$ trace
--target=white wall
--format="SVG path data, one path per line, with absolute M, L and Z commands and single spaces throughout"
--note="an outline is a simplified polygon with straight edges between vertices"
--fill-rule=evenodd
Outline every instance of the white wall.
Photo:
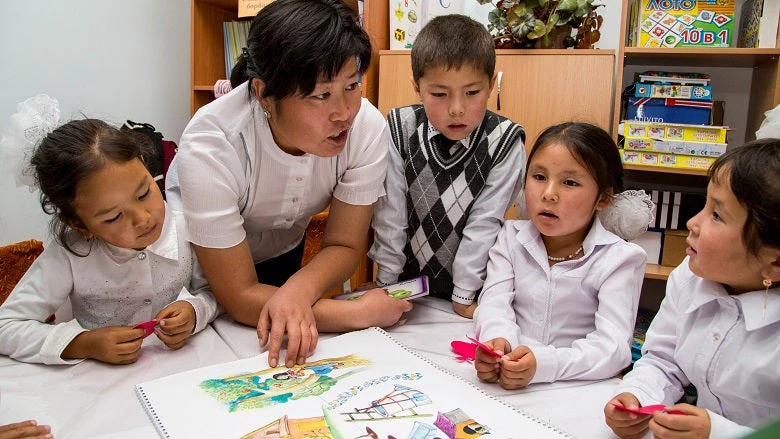
M 0 126 L 5 127 L 18 102 L 38 93 L 45 93 L 59 100 L 63 121 L 87 117 L 101 118 L 118 125 L 127 119 L 151 123 L 170 140 L 178 141 L 189 117 L 190 47 L 190 0 L 37 0 L 3 0 L 0 4 L 0 106 Z M 31 193 L 25 188 L 16 188 L 13 178 L 0 172 L 0 245 L 32 238 L 47 240 L 48 218 L 41 210 L 36 193 Z

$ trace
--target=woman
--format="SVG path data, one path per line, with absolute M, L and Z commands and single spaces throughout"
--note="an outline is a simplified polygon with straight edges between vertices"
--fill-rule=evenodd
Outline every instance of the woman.
M 383 194 L 388 134 L 383 116 L 361 95 L 359 79 L 370 61 L 369 39 L 357 23 L 354 13 L 337 0 L 278 0 L 263 8 L 252 22 L 244 54 L 230 75 L 235 90 L 198 111 L 182 134 L 180 148 L 167 179 L 169 202 L 182 207 L 188 222 L 187 232 L 218 302 L 238 322 L 256 326 L 261 345 L 269 344 L 269 365 L 276 367 L 284 334 L 288 337 L 285 365 L 303 362 L 316 346 L 318 331 L 337 332 L 394 324 L 412 305 L 392 298 L 377 288 L 357 301 L 338 301 L 321 298 L 324 292 L 339 285 L 351 275 L 365 251 L 373 203 Z M 305 229 L 311 216 L 330 205 L 329 217 L 320 252 L 304 267 L 300 269 Z

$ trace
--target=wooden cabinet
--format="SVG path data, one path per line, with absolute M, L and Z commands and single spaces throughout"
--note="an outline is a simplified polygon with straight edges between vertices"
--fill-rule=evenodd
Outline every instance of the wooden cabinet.
M 714 99 L 725 101 L 725 124 L 736 130 L 728 135 L 729 147 L 733 147 L 755 138 L 755 132 L 763 120 L 766 111 L 780 104 L 780 48 L 768 49 L 724 48 L 690 48 L 682 49 L 625 47 L 626 39 L 628 0 L 622 0 L 620 44 L 618 49 L 616 82 L 614 104 L 613 134 L 617 137 L 617 127 L 620 121 L 621 91 L 634 80 L 634 73 L 645 70 L 699 72 L 711 74 Z M 706 170 L 687 170 L 635 165 L 624 165 L 638 181 L 649 181 L 674 190 L 690 190 L 704 192 L 706 188 Z M 648 263 L 646 278 L 665 280 L 673 268 Z
M 496 72 L 502 72 L 500 91 L 501 110 L 497 108 L 499 89 L 498 83 L 494 88 L 488 103 L 488 109 L 503 115 L 523 126 L 527 132 L 526 153 L 543 129 L 557 123 L 572 120 L 590 122 L 611 132 L 612 126 L 612 100 L 614 85 L 615 51 L 609 50 L 497 50 Z M 397 51 L 381 50 L 380 54 L 379 77 L 379 109 L 384 114 L 395 107 L 418 103 L 411 81 L 411 67 L 410 50 Z
M 226 78 L 224 55 L 223 22 L 237 20 L 237 0 L 192 0 L 191 7 L 191 115 L 201 107 L 214 100 L 213 87 L 217 80 Z M 371 39 L 374 51 L 371 64 L 363 80 L 363 94 L 376 105 L 378 90 L 378 50 L 389 47 L 388 1 L 366 1 L 364 12 L 364 26 Z M 346 2 L 351 5 L 356 2 Z

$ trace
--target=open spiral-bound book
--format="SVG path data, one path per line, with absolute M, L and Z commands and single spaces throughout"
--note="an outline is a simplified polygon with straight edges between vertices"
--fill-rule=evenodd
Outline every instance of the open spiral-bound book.
M 491 396 L 464 380 L 438 367 L 398 342 L 378 327 L 345 334 L 320 342 L 314 355 L 303 366 L 267 368 L 267 354 L 250 358 L 192 370 L 136 385 L 138 396 L 161 436 L 173 438 L 251 438 L 414 439 L 475 438 L 485 435 L 493 439 L 571 437 L 566 433 Z

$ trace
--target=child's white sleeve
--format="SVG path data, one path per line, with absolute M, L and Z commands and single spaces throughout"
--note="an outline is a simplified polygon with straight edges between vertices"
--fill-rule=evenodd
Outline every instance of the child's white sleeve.
M 403 251 L 406 244 L 406 231 L 408 224 L 406 199 L 407 185 L 404 177 L 403 160 L 398 150 L 391 139 L 389 143 L 388 164 L 385 186 L 386 195 L 379 198 L 376 203 L 372 221 L 372 227 L 374 231 L 374 241 L 369 251 L 369 257 L 378 265 L 377 280 L 379 284 L 389 284 L 397 282 L 404 266 L 405 258 Z
M 44 323 L 48 318 L 53 315 L 68 298 L 73 288 L 73 276 L 70 262 L 66 254 L 66 250 L 52 242 L 35 261 L 0 308 L 0 353 L 23 362 L 51 364 L 76 364 L 83 360 L 63 360 L 60 355 L 76 336 L 87 330 L 80 326 L 76 320 L 58 324 Z
M 677 277 L 674 271 L 667 281 L 666 294 L 655 317 L 647 330 L 645 343 L 642 348 L 642 356 L 635 364 L 632 371 L 625 376 L 618 388 L 617 393 L 628 392 L 636 396 L 642 406 L 660 403 L 671 407 L 683 394 L 683 388 L 690 383 L 689 379 L 677 364 L 674 358 L 675 350 L 678 341 L 676 331 L 677 323 L 685 309 L 680 309 L 679 294 L 691 294 L 690 291 L 681 292 L 677 284 Z
M 509 342 L 512 349 L 517 347 L 521 339 L 513 305 L 515 296 L 515 271 L 511 256 L 511 249 L 514 243 L 515 232 L 511 221 L 507 221 L 499 232 L 495 244 L 488 252 L 489 256 L 486 277 L 483 290 L 478 299 L 478 304 L 473 317 L 477 338 L 482 341 L 487 341 L 500 337 L 505 339 Z
M 473 303 L 476 293 L 484 284 L 489 250 L 493 245 L 502 226 L 505 213 L 519 190 L 526 158 L 522 140 L 518 137 L 516 143 L 512 145 L 503 160 L 492 169 L 488 175 L 485 185 L 472 206 L 453 263 L 453 279 L 454 287 L 451 301 L 467 305 Z
M 193 264 L 192 271 L 192 278 L 190 282 L 192 293 L 183 287 L 177 299 L 186 301 L 192 305 L 195 311 L 196 319 L 195 326 L 192 333 L 197 333 L 202 330 L 220 314 L 221 310 L 213 294 L 203 272 L 193 250 L 192 257 Z
M 754 431 L 754 430 L 748 427 L 740 425 L 724 417 L 709 410 L 707 410 L 711 423 L 711 427 L 709 439 L 730 439 L 743 437 Z

